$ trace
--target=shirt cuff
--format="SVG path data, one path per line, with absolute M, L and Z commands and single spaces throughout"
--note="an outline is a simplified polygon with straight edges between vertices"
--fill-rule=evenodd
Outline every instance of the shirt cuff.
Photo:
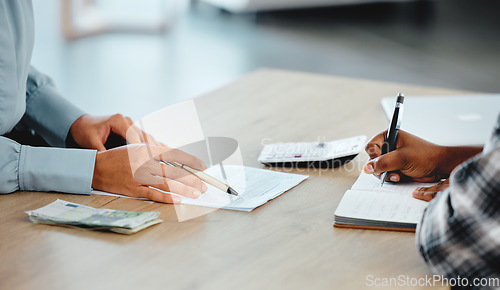
M 19 186 L 21 191 L 52 191 L 77 194 L 90 194 L 96 155 L 97 151 L 93 150 L 52 148 L 42 147 L 21 146 L 19 162 Z
M 19 156 L 21 149 L 21 145 L 18 143 L 7 138 L 0 136 L 0 194 L 9 193 L 14 192 L 19 190 L 18 180 L 18 176 Z

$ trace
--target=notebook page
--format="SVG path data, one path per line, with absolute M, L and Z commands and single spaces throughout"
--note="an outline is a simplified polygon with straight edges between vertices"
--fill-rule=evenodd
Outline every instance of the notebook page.
M 428 203 L 424 201 L 415 199 L 411 195 L 400 192 L 384 192 L 356 190 L 348 190 L 344 195 L 335 213 L 335 216 L 358 219 L 362 219 L 380 221 L 406 223 L 411 223 L 415 224 L 419 222 Z
M 419 222 L 428 203 L 424 201 L 415 199 L 412 195 L 413 191 L 418 187 L 423 186 L 431 186 L 435 183 L 419 183 L 415 182 L 405 183 L 395 183 L 385 182 L 383 186 L 378 178 L 372 175 L 361 173 L 359 177 L 350 190 L 345 193 L 335 213 L 335 217 L 369 220 L 387 222 L 407 223 L 416 224 Z
M 383 186 L 381 186 L 381 180 L 372 175 L 362 172 L 357 180 L 352 187 L 351 190 L 362 190 L 382 192 L 396 192 L 403 193 L 407 194 L 411 196 L 412 192 L 418 187 L 427 186 L 431 186 L 436 183 L 420 183 L 416 182 L 402 183 L 397 183 L 385 182 Z

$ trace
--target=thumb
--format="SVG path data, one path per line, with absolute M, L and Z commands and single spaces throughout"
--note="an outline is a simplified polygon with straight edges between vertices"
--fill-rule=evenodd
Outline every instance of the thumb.
M 385 154 L 379 157 L 371 160 L 364 166 L 364 172 L 368 174 L 381 174 L 384 172 L 402 170 L 405 163 L 404 160 L 401 156 L 400 151 L 396 150 Z

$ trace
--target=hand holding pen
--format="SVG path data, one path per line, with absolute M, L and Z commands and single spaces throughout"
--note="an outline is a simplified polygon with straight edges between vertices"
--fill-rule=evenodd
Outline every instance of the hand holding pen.
M 373 174 L 385 181 L 398 182 L 402 180 L 421 182 L 436 182 L 448 177 L 452 170 L 458 165 L 476 154 L 481 153 L 482 147 L 459 147 L 439 146 L 402 130 L 399 130 L 398 121 L 393 124 L 393 120 L 401 119 L 401 113 L 395 119 L 394 116 L 389 129 L 373 137 L 367 144 L 365 150 L 368 154 L 370 159 L 364 167 L 364 172 L 368 174 Z M 391 128 L 397 129 L 397 134 L 390 134 Z

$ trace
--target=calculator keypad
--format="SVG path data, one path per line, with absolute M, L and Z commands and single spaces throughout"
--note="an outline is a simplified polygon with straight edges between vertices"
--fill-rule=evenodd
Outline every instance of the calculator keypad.
M 259 157 L 259 161 L 264 162 L 284 162 L 307 161 L 319 161 L 338 158 L 359 153 L 363 147 L 366 137 L 367 136 L 358 136 L 350 138 L 327 142 L 310 142 L 288 143 L 277 143 L 265 145 Z

